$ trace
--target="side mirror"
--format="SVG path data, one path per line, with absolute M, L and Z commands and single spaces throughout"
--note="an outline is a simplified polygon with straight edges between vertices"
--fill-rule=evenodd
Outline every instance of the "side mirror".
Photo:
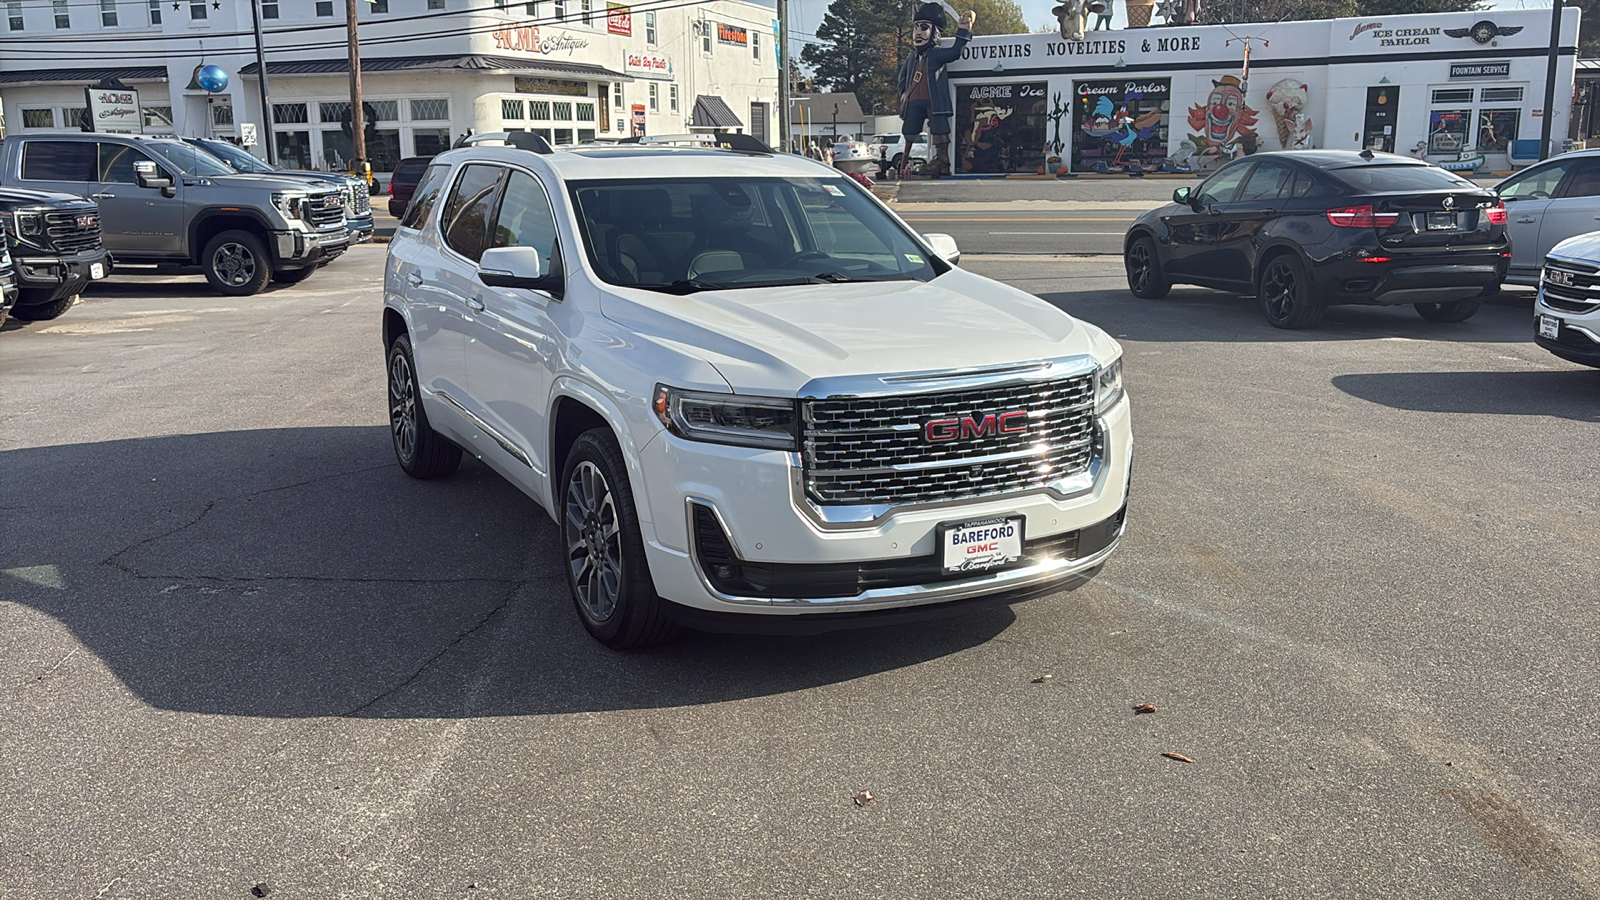
M 1180 204 L 1187 205 L 1191 205 L 1192 188 L 1188 186 L 1183 186 L 1174 190 L 1172 197 L 1173 202 Z
M 931 233 L 923 236 L 936 255 L 952 265 L 958 265 L 961 255 L 955 240 L 951 235 L 939 233 Z
M 561 291 L 561 281 L 558 275 L 543 273 L 541 253 L 533 247 L 520 246 L 512 247 L 492 248 L 484 252 L 479 263 L 477 274 L 480 281 L 489 286 L 535 290 L 541 290 L 559 298 Z
M 160 175 L 155 163 L 147 160 L 140 160 L 133 163 L 135 179 L 139 187 L 149 189 L 160 189 L 164 196 L 171 197 L 175 195 L 175 190 L 171 179 Z

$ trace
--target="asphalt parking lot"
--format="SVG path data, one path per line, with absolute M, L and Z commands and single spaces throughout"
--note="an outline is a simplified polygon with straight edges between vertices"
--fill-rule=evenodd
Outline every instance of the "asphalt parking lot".
M 1430 325 L 1409 309 L 1335 308 L 1317 332 L 1274 331 L 1249 299 L 1179 287 L 1163 302 L 1132 299 L 1115 259 L 969 256 L 964 265 L 1036 293 L 1122 339 L 1137 442 L 1129 534 L 1097 582 L 1074 592 L 905 628 L 796 638 L 690 635 L 654 651 L 618 655 L 589 640 L 569 605 L 552 523 L 531 502 L 474 461 L 441 483 L 406 479 L 389 450 L 378 326 L 383 247 L 363 246 L 304 283 L 250 298 L 217 298 L 198 280 L 114 279 L 53 323 L 7 323 L 0 345 L 0 898 L 278 898 L 781 897 L 1600 897 L 1600 611 L 1594 589 L 1600 372 L 1563 363 L 1531 344 L 1530 294 L 1510 293 L 1464 324 Z

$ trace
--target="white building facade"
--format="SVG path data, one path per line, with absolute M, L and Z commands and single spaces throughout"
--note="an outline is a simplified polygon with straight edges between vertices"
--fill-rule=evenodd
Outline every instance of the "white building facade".
M 954 166 L 957 173 L 1149 172 L 1177 166 L 1204 171 L 1240 154 L 1292 148 L 1375 148 L 1450 163 L 1483 155 L 1483 169 L 1505 169 L 1511 141 L 1538 140 L 1545 120 L 1551 123 L 1556 153 L 1570 126 L 1579 10 L 1563 10 L 1554 105 L 1544 109 L 1550 42 L 1550 10 L 1500 8 L 1486 11 L 1222 26 L 1157 27 L 1091 32 L 1081 42 L 1052 34 L 975 37 L 948 70 L 955 95 Z
M 628 6 L 603 0 L 364 0 L 359 4 L 363 94 L 369 125 L 368 155 L 376 172 L 388 172 L 400 158 L 439 153 L 461 134 L 520 129 L 538 132 L 557 143 L 648 134 L 730 130 L 776 140 L 778 71 L 773 9 L 741 0 L 716 0 L 694 5 L 659 1 Z M 269 140 L 280 163 L 294 167 L 342 169 L 352 155 L 344 6 L 339 0 L 258 0 L 264 32 L 272 119 L 263 118 L 249 0 L 7 0 L 7 29 L 0 32 L 0 96 L 7 133 L 78 127 L 88 86 L 110 77 L 137 91 L 145 132 L 255 140 L 251 150 L 265 157 Z M 201 63 L 219 65 L 231 76 L 225 90 L 208 94 L 191 79 Z

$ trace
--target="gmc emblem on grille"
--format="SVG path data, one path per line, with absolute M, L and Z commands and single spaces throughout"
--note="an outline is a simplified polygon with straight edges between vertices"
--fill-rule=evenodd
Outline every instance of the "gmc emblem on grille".
M 980 419 L 969 416 L 931 420 L 924 425 L 924 436 L 927 441 L 940 442 L 1003 434 L 1023 433 L 1027 430 L 1027 411 L 1018 410 L 997 414 L 986 414 Z
M 1552 269 L 1546 269 L 1545 276 L 1547 281 L 1554 284 L 1566 286 L 1570 286 L 1574 283 L 1572 274 L 1564 271 Z
M 87 216 L 78 216 L 76 222 L 78 228 L 91 228 L 98 224 L 98 217 L 91 215 Z

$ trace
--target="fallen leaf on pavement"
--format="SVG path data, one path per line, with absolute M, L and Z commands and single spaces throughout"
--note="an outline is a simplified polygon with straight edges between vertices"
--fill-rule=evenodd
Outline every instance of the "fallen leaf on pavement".
M 1141 703 L 1134 706 L 1133 710 L 1136 715 L 1141 714 L 1152 714 L 1156 712 L 1157 708 L 1155 705 L 1147 703 Z
M 1179 753 L 1168 751 L 1163 751 L 1161 756 L 1174 760 L 1186 763 L 1191 763 L 1195 762 L 1191 758 Z
M 875 799 L 875 795 L 870 790 L 862 790 L 857 793 L 854 798 L 854 803 L 859 807 L 863 807 L 870 803 Z
M 1053 681 L 1053 675 L 1045 674 L 1032 679 L 1031 683 L 1039 684 L 1040 683 L 1045 683 Z

